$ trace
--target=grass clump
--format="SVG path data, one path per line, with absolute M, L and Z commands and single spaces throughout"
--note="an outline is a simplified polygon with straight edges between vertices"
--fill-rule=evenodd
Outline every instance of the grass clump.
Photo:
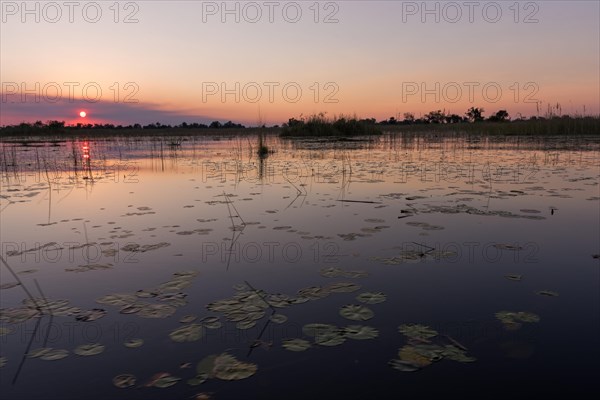
M 371 120 L 360 120 L 355 117 L 338 116 L 331 119 L 327 118 L 323 112 L 319 114 L 300 119 L 290 118 L 288 123 L 284 124 L 280 135 L 283 137 L 323 136 L 332 137 L 343 137 L 356 136 L 377 135 L 382 133 L 379 127 L 374 124 Z

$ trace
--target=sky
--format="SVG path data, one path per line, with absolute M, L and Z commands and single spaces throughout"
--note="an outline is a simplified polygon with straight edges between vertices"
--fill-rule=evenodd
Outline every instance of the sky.
M 1 125 L 62 119 L 67 122 L 130 124 L 232 121 L 250 126 L 280 124 L 290 119 L 322 113 L 332 117 L 341 114 L 381 120 L 411 112 L 417 117 L 437 109 L 462 115 L 469 107 L 483 107 L 486 117 L 503 108 L 512 116 L 545 115 L 549 104 L 560 107 L 562 114 L 596 115 L 600 114 L 600 1 L 415 1 L 258 1 L 218 2 L 206 1 L 1 1 L 0 37 Z M 79 117 L 79 111 L 86 111 L 86 118 Z

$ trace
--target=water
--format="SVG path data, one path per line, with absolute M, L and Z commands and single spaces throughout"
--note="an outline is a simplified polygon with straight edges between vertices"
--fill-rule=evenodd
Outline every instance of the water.
M 37 301 L 69 300 L 67 305 L 51 316 L 48 311 L 23 321 L 9 321 L 10 314 L 28 297 L 5 266 L 0 269 L 2 318 L 0 389 L 6 399 L 87 398 L 191 398 L 202 391 L 218 399 L 255 398 L 384 398 L 406 394 L 550 393 L 558 388 L 586 391 L 594 385 L 599 353 L 599 260 L 599 188 L 599 138 L 454 137 L 385 135 L 379 139 L 341 142 L 265 139 L 273 153 L 262 159 L 256 156 L 257 138 L 252 136 L 62 140 L 5 140 L 2 146 L 2 255 Z M 238 294 L 255 295 L 255 289 L 275 304 L 279 293 L 298 300 L 298 290 L 347 281 L 360 286 L 355 292 L 319 292 L 319 297 L 275 310 L 288 318 L 282 325 L 268 321 L 273 310 L 258 298 L 253 303 L 260 311 L 254 328 L 240 329 L 221 312 L 210 311 L 206 305 Z M 414 372 L 401 372 L 388 365 L 405 345 L 419 345 L 397 330 L 401 324 L 423 324 L 439 333 L 429 341 L 438 346 L 458 344 L 474 362 L 460 362 L 445 358 Z M 208 355 L 226 353 L 258 367 L 254 375 L 234 382 L 213 377 L 198 387 L 185 383 L 196 375 L 196 364 Z M 322 346 L 303 333 L 302 326 L 319 322 L 338 326 L 366 325 L 379 331 L 375 339 L 347 340 L 336 346 Z M 165 319 L 119 313 L 123 305 L 100 304 L 96 300 L 113 293 L 131 295 L 145 288 L 155 296 L 134 298 L 138 308 L 160 303 L 169 310 Z M 203 330 L 199 340 L 179 343 L 169 337 L 187 315 L 218 317 L 223 327 Z M 364 305 L 375 314 L 366 321 L 347 320 L 338 311 L 347 304 Z M 534 313 L 540 321 L 504 325 L 495 315 L 501 311 Z M 67 358 L 51 361 L 24 356 L 41 347 L 69 350 Z M 182 379 L 168 388 L 146 387 L 156 373 L 167 373 Z M 304 338 L 313 344 L 307 351 L 293 352 L 281 347 L 287 338 Z M 355 297 L 364 292 L 384 292 L 387 301 L 376 304 L 362 304 Z M 99 342 L 105 351 L 93 356 L 75 355 L 76 347 Z M 131 388 L 115 388 L 113 378 L 120 374 L 134 374 L 137 383 Z M 322 270 L 332 267 L 359 272 L 358 276 L 323 277 Z M 107 314 L 91 322 L 76 320 L 88 309 L 104 309 Z M 135 337 L 145 341 L 140 348 L 126 348 L 123 343 Z M 188 270 L 184 283 L 173 275 Z M 159 285 L 171 281 L 174 289 Z

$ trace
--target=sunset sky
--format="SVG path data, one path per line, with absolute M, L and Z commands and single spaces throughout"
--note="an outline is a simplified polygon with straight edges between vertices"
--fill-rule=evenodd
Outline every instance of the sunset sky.
M 561 105 L 562 113 L 596 115 L 600 112 L 600 26 L 600 1 L 477 2 L 325 1 L 274 2 L 120 1 L 75 2 L 74 7 L 61 2 L 2 2 L 2 22 L 0 30 L 1 125 L 56 119 L 70 123 L 163 123 L 231 121 L 252 125 L 259 123 L 280 124 L 289 118 L 321 112 L 385 119 L 394 116 L 401 119 L 404 112 L 412 112 L 417 116 L 439 108 L 462 115 L 471 106 L 484 107 L 486 116 L 505 108 L 511 116 L 544 114 L 548 103 Z M 85 118 L 78 117 L 81 110 L 88 112 Z

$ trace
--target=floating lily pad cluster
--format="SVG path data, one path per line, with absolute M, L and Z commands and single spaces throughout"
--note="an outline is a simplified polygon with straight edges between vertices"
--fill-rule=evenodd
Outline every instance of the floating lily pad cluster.
M 418 227 L 424 230 L 443 230 L 444 228 L 443 226 L 433 225 L 423 222 L 415 222 L 411 221 L 406 223 L 407 225 L 415 227 Z
M 358 270 L 354 271 L 344 270 L 340 268 L 336 267 L 327 267 L 329 268 L 324 268 L 320 270 L 321 276 L 334 278 L 335 277 L 354 278 L 358 278 L 367 277 L 368 275 L 367 271 Z
M 474 362 L 476 359 L 466 354 L 466 349 L 450 338 L 447 343 L 442 342 L 437 331 L 427 326 L 419 324 L 404 324 L 399 326 L 399 332 L 408 338 L 408 344 L 400 348 L 398 354 L 398 358 L 390 361 L 389 364 L 394 369 L 404 372 L 415 372 L 438 361 L 445 359 L 460 362 Z
M 317 300 L 328 296 L 332 293 L 343 293 L 352 292 L 360 289 L 360 285 L 349 282 L 337 282 L 324 287 L 318 286 L 308 287 L 298 290 L 296 296 L 276 293 L 272 294 L 267 293 L 261 290 L 252 290 L 243 284 L 235 285 L 234 288 L 236 292 L 232 297 L 220 300 L 210 303 L 206 306 L 208 310 L 215 312 L 224 314 L 225 319 L 232 322 L 236 322 L 237 329 L 248 329 L 254 327 L 257 321 L 263 318 L 266 314 L 266 310 L 271 307 L 276 308 L 285 308 L 297 304 L 301 304 L 313 300 Z M 288 318 L 281 314 L 272 314 L 269 319 L 275 323 L 284 323 Z
M 187 381 L 189 385 L 194 386 L 198 385 L 209 379 L 215 378 L 228 381 L 240 380 L 248 378 L 256 373 L 258 368 L 256 364 L 243 362 L 235 358 L 234 356 L 227 353 L 223 353 L 219 355 L 210 355 L 201 360 L 197 365 L 195 377 Z
M 506 329 L 511 330 L 516 330 L 522 327 L 522 323 L 534 323 L 539 322 L 540 318 L 539 316 L 533 313 L 527 312 L 522 312 L 500 311 L 495 314 L 497 319 L 500 320 Z
M 105 315 L 105 311 L 101 309 L 84 310 L 70 305 L 68 300 L 55 300 L 40 298 L 28 298 L 22 301 L 23 307 L 0 309 L 0 321 L 10 324 L 16 324 L 25 322 L 30 319 L 47 315 L 58 316 L 62 317 L 69 316 L 74 316 L 77 320 L 85 322 L 94 320 L 100 318 Z
M 422 250 L 405 249 L 400 251 L 398 255 L 394 257 L 371 257 L 370 260 L 378 261 L 387 265 L 398 265 L 408 263 L 413 263 L 428 260 L 439 260 L 458 256 L 456 252 L 439 250 L 423 248 Z
M 176 312 L 177 308 L 187 304 L 186 298 L 187 294 L 180 292 L 185 288 L 191 285 L 192 281 L 199 273 L 195 271 L 183 271 L 174 273 L 172 279 L 153 288 L 139 290 L 135 293 L 115 294 L 109 294 L 96 299 L 96 303 L 118 307 L 121 314 L 135 314 L 143 318 L 166 318 L 172 315 Z M 148 301 L 150 299 L 156 300 L 158 303 L 152 303 Z
M 346 341 L 346 339 L 360 340 L 373 339 L 379 336 L 378 330 L 370 326 L 356 325 L 351 325 L 344 327 L 339 327 L 335 325 L 322 323 L 311 323 L 303 326 L 302 330 L 305 336 L 314 337 L 314 344 L 328 347 L 340 345 Z M 282 345 L 286 350 L 298 352 L 307 350 L 312 347 L 312 343 L 307 340 L 298 338 L 283 339 Z
M 65 271 L 70 272 L 85 272 L 95 270 L 104 270 L 111 269 L 113 268 L 113 264 L 107 263 L 106 264 L 94 263 L 95 264 L 90 264 L 80 265 L 76 267 L 65 268 Z

